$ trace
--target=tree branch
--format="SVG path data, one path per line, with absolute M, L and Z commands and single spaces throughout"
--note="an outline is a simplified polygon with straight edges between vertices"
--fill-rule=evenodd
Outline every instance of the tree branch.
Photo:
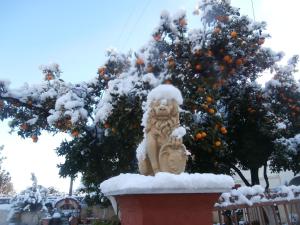
M 41 113 L 45 114 L 46 116 L 50 115 L 49 112 L 42 107 L 38 107 L 34 105 L 30 105 L 19 100 L 19 99 L 11 97 L 6 97 L 0 96 L 0 99 L 5 100 L 11 103 L 11 104 L 18 103 L 19 105 L 24 107 L 28 109 L 34 110 Z
M 247 186 L 251 186 L 251 185 L 242 173 L 235 165 L 231 164 L 230 166 L 240 177 L 245 184 Z

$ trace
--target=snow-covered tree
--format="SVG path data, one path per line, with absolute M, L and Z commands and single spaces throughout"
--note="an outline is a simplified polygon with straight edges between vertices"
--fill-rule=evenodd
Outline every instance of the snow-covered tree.
M 13 185 L 11 181 L 11 177 L 9 173 L 9 172 L 5 171 L 7 170 L 2 169 L 2 165 L 3 161 L 5 158 L 1 156 L 0 159 L 0 195 L 5 195 L 12 194 L 14 192 Z M 0 145 L 0 156 L 4 148 L 3 144 L 1 147 Z
M 276 146 L 276 150 L 272 157 L 271 168 L 274 171 L 280 171 L 282 168 L 294 171 L 296 173 L 300 173 L 300 150 L 300 141 L 299 137 L 300 133 L 300 88 L 299 83 L 295 81 L 293 74 L 297 71 L 296 68 L 298 60 L 298 55 L 291 58 L 286 66 L 278 66 L 274 68 L 275 74 L 273 78 L 266 84 L 265 95 L 269 100 L 271 109 L 277 116 L 276 126 L 278 131 L 276 137 L 277 138 L 275 142 Z
M 154 30 L 152 39 L 141 49 L 133 54 L 120 54 L 113 50 L 108 51 L 107 60 L 98 70 L 98 76 L 93 80 L 77 84 L 70 84 L 60 78 L 61 70 L 57 64 L 41 67 L 45 81 L 38 85 L 26 85 L 16 90 L 10 90 L 8 81 L 0 81 L 0 120 L 11 118 L 10 127 L 23 137 L 31 137 L 35 143 L 42 130 L 54 133 L 66 132 L 73 136 L 72 141 L 64 141 L 57 149 L 58 155 L 65 156 L 65 162 L 59 166 L 61 175 L 74 177 L 79 171 L 87 190 L 96 189 L 102 180 L 122 172 L 132 172 L 137 170 L 135 151 L 143 136 L 141 123 L 144 104 L 147 95 L 151 89 L 162 83 L 171 83 L 181 90 L 184 100 L 181 112 L 181 122 L 188 131 L 183 141 L 191 153 L 187 168 L 188 172 L 202 172 L 229 173 L 233 169 L 238 170 L 235 164 L 243 162 L 236 157 L 240 152 L 232 150 L 233 134 L 228 144 L 227 134 L 237 132 L 235 125 L 228 118 L 228 105 L 240 87 L 244 90 L 244 97 L 251 96 L 253 91 L 248 93 L 247 88 L 261 92 L 258 88 L 250 85 L 263 71 L 272 67 L 282 56 L 263 46 L 264 40 L 270 36 L 264 33 L 266 24 L 253 21 L 245 16 L 241 16 L 238 9 L 231 7 L 227 1 L 215 0 L 207 0 L 200 3 L 194 14 L 199 15 L 199 29 L 188 30 L 187 19 L 184 10 L 172 16 L 166 12 L 162 12 L 158 28 Z M 259 111 L 254 114 L 250 115 L 242 115 L 247 118 L 255 115 L 255 118 L 268 115 Z M 255 153 L 251 154 L 251 148 L 248 157 L 256 157 Z M 264 117 L 257 121 L 265 121 Z M 262 107 L 257 104 L 253 107 Z
M 31 178 L 32 182 L 32 186 L 19 193 L 14 199 L 17 210 L 24 211 L 36 211 L 44 209 L 44 204 L 48 192 L 47 188 L 37 184 L 37 179 L 34 173 L 32 173 Z

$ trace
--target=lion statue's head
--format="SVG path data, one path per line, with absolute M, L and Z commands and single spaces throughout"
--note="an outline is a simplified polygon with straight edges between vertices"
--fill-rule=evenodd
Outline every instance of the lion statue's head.
M 179 126 L 179 106 L 177 102 L 173 99 L 163 99 L 161 100 L 153 100 L 150 105 L 146 127 L 146 133 L 150 131 L 151 129 L 155 128 L 156 130 L 160 130 L 166 135 L 170 135 L 173 129 Z

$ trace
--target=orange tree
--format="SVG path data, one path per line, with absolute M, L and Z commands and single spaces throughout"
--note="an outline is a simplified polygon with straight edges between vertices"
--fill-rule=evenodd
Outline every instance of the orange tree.
M 236 125 L 240 120 L 231 120 L 240 114 L 233 114 L 235 108 L 230 108 L 239 88 L 245 89 L 265 70 L 274 66 L 281 56 L 262 46 L 268 35 L 264 33 L 265 23 L 252 22 L 247 16 L 240 16 L 238 9 L 233 8 L 226 1 L 210 0 L 202 4 L 194 13 L 198 15 L 201 11 L 199 29 L 188 30 L 186 15 L 182 11 L 171 17 L 167 12 L 162 13 L 159 25 L 154 31 L 152 40 L 135 54 L 120 54 L 114 51 L 109 51 L 107 61 L 98 70 L 98 75 L 94 80 L 77 84 L 70 84 L 61 79 L 59 66 L 55 64 L 41 67 L 45 80 L 39 85 L 23 87 L 17 90 L 10 89 L 7 81 L 0 81 L 0 119 L 10 119 L 10 127 L 23 137 L 31 137 L 35 143 L 43 130 L 53 133 L 66 132 L 73 136 L 72 140 L 62 142 L 57 149 L 57 154 L 65 157 L 65 162 L 60 165 L 61 176 L 74 176 L 78 173 L 82 173 L 83 182 L 88 190 L 94 190 L 105 179 L 123 172 L 137 172 L 135 151 L 143 135 L 141 123 L 144 103 L 148 92 L 161 83 L 173 84 L 181 90 L 184 100 L 181 112 L 181 121 L 188 131 L 183 141 L 191 153 L 187 168 L 188 172 L 210 172 L 221 173 L 240 172 L 238 166 L 251 170 L 241 159 L 241 155 L 232 144 L 240 141 L 234 135 Z M 255 166 L 260 167 L 271 154 L 271 152 Z M 248 157 L 257 157 L 249 152 Z
M 299 83 L 295 81 L 293 74 L 297 71 L 296 68 L 298 60 L 298 56 L 294 56 L 289 61 L 287 66 L 277 66 L 274 68 L 275 74 L 271 80 L 267 82 L 265 90 L 265 95 L 269 100 L 269 106 L 272 112 L 277 115 L 278 120 L 276 124 L 277 130 L 277 138 L 275 141 L 275 152 L 272 156 L 270 166 L 273 171 L 279 172 L 282 168 L 294 171 L 295 174 L 300 172 L 300 166 L 299 162 L 300 158 L 300 135 L 299 137 L 300 129 L 300 101 L 299 103 L 300 96 Z

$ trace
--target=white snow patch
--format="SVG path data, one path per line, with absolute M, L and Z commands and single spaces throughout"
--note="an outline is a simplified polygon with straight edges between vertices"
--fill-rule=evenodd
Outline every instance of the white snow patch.
M 276 124 L 278 130 L 279 129 L 286 129 L 286 124 L 282 122 L 280 122 Z
M 136 150 L 136 157 L 138 160 L 139 161 L 144 160 L 146 157 L 146 139 L 144 138 L 143 140 L 138 146 Z
M 183 99 L 180 90 L 173 86 L 174 85 L 167 84 L 164 84 L 160 85 L 150 91 L 147 97 L 147 105 L 150 105 L 151 102 L 155 100 L 167 99 L 168 100 L 175 100 L 180 106 L 183 102 Z
M 225 175 L 205 174 L 193 173 L 195 174 L 182 173 L 178 175 L 164 172 L 160 172 L 153 176 L 146 176 L 138 174 L 120 174 L 119 176 L 113 177 L 101 183 L 100 188 L 102 193 L 108 196 L 112 195 L 133 194 L 143 194 L 166 193 L 205 193 L 212 192 L 214 193 L 228 191 L 234 186 L 234 182 L 232 177 Z
M 220 207 L 225 207 L 231 205 L 247 204 L 247 205 L 251 206 L 256 203 L 267 202 L 273 202 L 285 200 L 289 201 L 296 199 L 300 199 L 298 194 L 300 191 L 300 187 L 292 185 L 293 186 L 282 186 L 278 187 L 274 190 L 266 194 L 263 187 L 259 185 L 256 185 L 252 187 L 246 187 L 246 186 L 238 188 L 239 189 L 234 189 L 227 193 L 223 193 L 220 198 L 219 202 L 214 205 Z
M 29 119 L 26 123 L 30 125 L 34 125 L 37 121 L 38 120 L 38 116 L 35 115 L 32 119 Z
M 170 135 L 177 138 L 181 138 L 186 134 L 186 130 L 185 128 L 181 126 L 182 127 L 179 127 L 173 130 L 172 134 Z

